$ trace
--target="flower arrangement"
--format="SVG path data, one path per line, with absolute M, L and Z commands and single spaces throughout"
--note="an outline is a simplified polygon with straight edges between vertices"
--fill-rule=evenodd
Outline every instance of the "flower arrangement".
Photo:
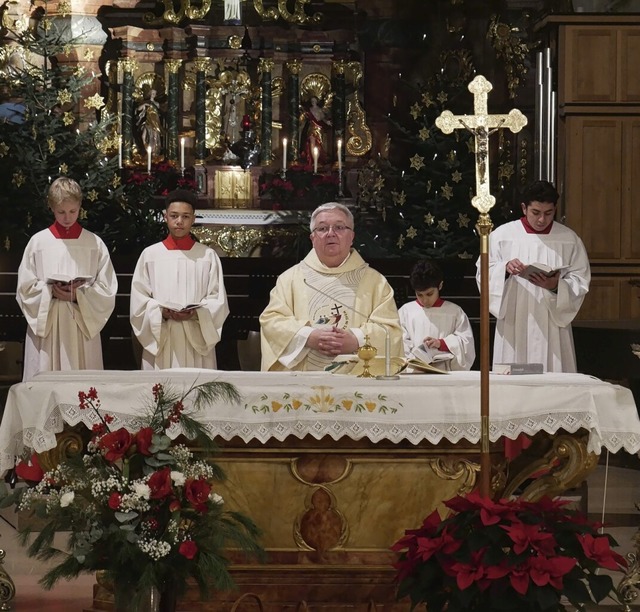
M 279 174 L 268 175 L 264 174 L 260 177 L 259 186 L 260 196 L 264 203 L 269 202 L 271 208 L 275 210 L 284 209 L 312 209 L 320 204 L 335 200 L 338 196 L 338 174 L 315 174 L 307 170 L 302 164 L 292 164 L 287 170 L 284 178 Z
M 17 473 L 32 481 L 40 479 L 36 486 L 19 488 L 3 502 L 4 506 L 15 504 L 18 510 L 31 511 L 47 522 L 26 550 L 28 554 L 43 560 L 62 556 L 62 561 L 43 576 L 39 582 L 48 590 L 59 580 L 75 578 L 81 573 L 105 569 L 107 579 L 115 584 L 116 608 L 154 588 L 177 595 L 185 591 L 189 577 L 197 583 L 204 597 L 210 588 L 227 589 L 233 587 L 225 551 L 227 546 L 260 555 L 256 526 L 245 515 L 225 510 L 224 501 L 214 488 L 224 475 L 217 465 L 197 458 L 185 444 L 171 440 L 167 431 L 181 431 L 201 448 L 211 448 L 212 442 L 194 415 L 204 406 L 220 398 L 238 401 L 238 393 L 231 384 L 215 382 L 193 386 L 185 394 L 177 394 L 160 384 L 153 386 L 153 399 L 140 429 L 132 433 L 123 428 L 111 429 L 115 417 L 102 410 L 96 388 L 79 392 L 80 409 L 94 411 L 97 421 L 85 454 L 68 459 L 47 473 L 38 472 L 37 460 L 17 465 Z M 69 531 L 68 553 L 53 548 L 54 534 L 61 531 Z M 28 527 L 20 533 L 22 543 L 26 544 L 30 534 Z
M 567 508 L 567 502 L 544 498 L 537 502 L 514 500 L 493 501 L 473 493 L 465 497 L 457 497 L 444 503 L 454 513 L 442 520 L 437 510 L 428 517 L 420 528 L 408 531 L 391 549 L 401 554 L 397 564 L 398 598 L 410 596 L 412 609 L 425 602 L 429 612 L 485 612 L 491 610 L 518 610 L 524 612 L 551 612 L 565 609 L 561 602 L 563 596 L 580 610 L 585 602 L 601 602 L 607 596 L 616 596 L 611 576 L 599 574 L 599 569 L 620 570 L 626 566 L 626 560 L 610 548 L 617 543 L 609 536 L 599 533 L 599 525 L 590 523 L 580 512 Z

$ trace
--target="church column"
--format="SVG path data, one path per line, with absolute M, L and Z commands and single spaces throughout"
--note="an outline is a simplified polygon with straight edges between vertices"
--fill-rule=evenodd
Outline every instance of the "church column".
M 299 112 L 299 100 L 300 74 L 302 67 L 302 62 L 296 59 L 285 63 L 288 70 L 287 99 L 287 104 L 288 122 L 287 131 L 290 136 L 291 145 L 287 150 L 287 160 L 297 162 L 299 158 Z
M 168 98 L 167 121 L 167 159 L 178 164 L 178 125 L 180 106 L 180 99 L 179 101 L 180 90 L 178 78 L 179 71 L 183 61 L 179 59 L 166 59 L 165 64 L 168 75 Z
M 121 124 L 122 136 L 122 151 L 123 165 L 126 166 L 132 164 L 133 132 L 133 102 L 134 80 L 133 74 L 137 67 L 137 62 L 132 58 L 125 58 L 119 61 L 123 71 Z
M 271 59 L 261 58 L 259 62 L 259 70 L 261 74 L 262 105 L 261 124 L 261 146 L 260 163 L 268 166 L 271 162 L 272 140 L 272 70 L 275 62 Z
M 195 109 L 195 149 L 196 165 L 204 165 L 206 154 L 206 81 L 207 72 L 211 64 L 211 58 L 205 57 L 200 57 L 193 60 L 196 70 Z
M 346 65 L 345 60 L 333 61 L 333 83 L 332 88 L 334 92 L 334 97 L 332 107 L 332 116 L 336 142 L 339 137 L 344 141 L 345 137 L 346 99 L 346 83 L 345 79 Z

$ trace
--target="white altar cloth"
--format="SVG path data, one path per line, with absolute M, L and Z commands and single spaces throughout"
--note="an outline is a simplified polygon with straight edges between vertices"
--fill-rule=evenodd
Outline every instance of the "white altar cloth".
M 0 471 L 8 470 L 26 446 L 40 452 L 56 447 L 55 434 L 62 431 L 65 423 L 75 425 L 83 421 L 90 428 L 97 420 L 93 411 L 79 409 L 77 392 L 96 387 L 101 401 L 101 410 L 116 417 L 111 429 L 123 426 L 135 432 L 140 426 L 144 409 L 151 401 L 153 384 L 161 382 L 180 392 L 195 383 L 218 380 L 233 383 L 243 397 L 239 404 L 216 403 L 197 417 L 213 435 L 228 441 L 236 435 L 243 440 L 283 440 L 288 436 L 303 436 L 381 440 L 439 443 L 443 438 L 455 444 L 464 439 L 476 444 L 480 437 L 480 372 L 457 372 L 446 375 L 404 375 L 395 382 L 320 373 L 273 373 L 178 369 L 159 371 L 85 371 L 41 373 L 31 381 L 14 385 L 10 389 L 0 430 Z M 494 375 L 490 376 L 490 439 L 495 442 L 502 436 L 514 439 L 521 433 L 532 435 L 542 430 L 554 434 L 559 430 L 575 432 L 582 427 L 589 432 L 588 450 L 599 454 L 603 446 L 614 453 L 623 448 L 632 454 L 640 451 L 640 421 L 631 391 L 586 375 L 548 373 L 541 375 L 514 376 Z M 176 427 L 169 435 L 176 438 L 181 432 Z

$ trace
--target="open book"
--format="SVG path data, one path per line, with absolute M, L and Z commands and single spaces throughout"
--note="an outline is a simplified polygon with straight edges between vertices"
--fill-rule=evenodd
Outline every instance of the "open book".
M 93 279 L 93 275 L 83 275 L 73 276 L 60 273 L 56 273 L 58 274 L 53 274 L 46 278 L 46 282 L 49 284 L 60 282 L 69 284 L 78 281 L 83 281 L 85 282 Z
M 168 309 L 174 311 L 180 312 L 197 309 L 203 305 L 200 303 L 195 303 L 189 304 L 179 303 L 167 301 L 168 302 L 161 302 L 160 305 L 163 308 Z
M 453 354 L 449 352 L 445 352 L 429 347 L 424 343 L 418 346 L 417 346 L 412 349 L 413 356 L 420 361 L 429 364 L 436 362 L 447 361 L 453 359 Z
M 562 266 L 554 269 L 547 265 L 540 263 L 534 263 L 529 265 L 518 275 L 525 280 L 529 280 L 533 274 L 541 274 L 547 277 L 553 276 L 557 273 L 568 267 L 569 266 Z
M 417 358 L 407 359 L 394 356 L 390 358 L 390 369 L 392 375 L 399 373 L 413 374 L 422 373 L 447 374 L 449 373 L 437 368 Z M 364 362 L 358 358 L 354 353 L 349 355 L 339 355 L 334 358 L 333 362 L 326 367 L 325 370 L 335 374 L 345 374 L 353 376 L 357 376 L 361 375 L 364 369 Z M 370 372 L 373 376 L 384 375 L 386 371 L 386 364 L 384 356 L 375 356 L 369 363 L 369 368 Z

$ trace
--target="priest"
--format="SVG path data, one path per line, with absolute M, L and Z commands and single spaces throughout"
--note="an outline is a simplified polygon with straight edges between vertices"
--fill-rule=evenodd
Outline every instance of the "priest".
M 196 196 L 193 192 L 177 189 L 166 196 L 164 217 L 169 233 L 166 239 L 148 247 L 142 252 L 133 274 L 131 290 L 130 318 L 134 333 L 142 347 L 142 370 L 188 367 L 216 369 L 217 365 L 215 347 L 220 339 L 223 325 L 229 311 L 220 260 L 215 251 L 195 241 L 190 232 L 195 219 Z
M 542 363 L 544 371 L 557 372 L 576 372 L 576 360 L 571 325 L 581 306 L 589 287 L 591 274 L 587 252 L 580 238 L 569 228 L 554 220 L 559 196 L 553 185 L 546 181 L 535 181 L 523 192 L 521 206 L 524 217 L 499 227 L 489 235 L 489 310 L 497 319 L 492 363 Z M 529 264 L 541 264 L 557 272 L 549 276 L 543 273 L 533 274 L 526 279 L 520 276 Z M 480 261 L 478 260 L 477 282 L 480 288 Z
M 313 248 L 303 261 L 282 273 L 271 292 L 269 304 L 260 316 L 261 332 L 262 371 L 298 370 L 302 371 L 323 370 L 337 355 L 355 353 L 365 342 L 365 335 L 381 356 L 386 337 L 385 328 L 389 332 L 391 356 L 403 356 L 402 335 L 393 290 L 385 278 L 367 264 L 352 246 L 354 238 L 354 220 L 351 211 L 342 204 L 332 202 L 321 205 L 311 214 L 310 237 Z
M 47 199 L 55 220 L 51 226 L 35 234 L 26 246 L 18 271 L 17 300 L 27 322 L 27 333 L 25 343 L 23 380 L 28 381 L 39 372 L 104 368 L 100 333 L 114 309 L 117 289 L 117 280 L 106 245 L 98 236 L 83 228 L 78 222 L 82 201 L 81 187 L 74 179 L 59 176 L 49 187 Z

